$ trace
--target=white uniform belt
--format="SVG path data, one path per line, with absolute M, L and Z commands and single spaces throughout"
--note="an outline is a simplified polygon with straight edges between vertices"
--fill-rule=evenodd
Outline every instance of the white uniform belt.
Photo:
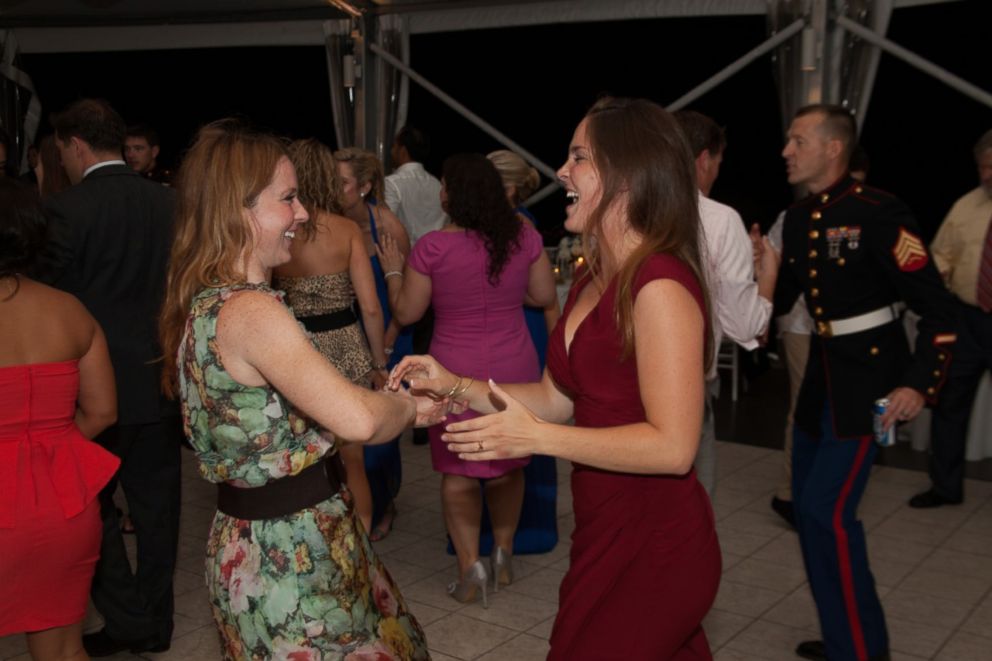
M 896 305 L 889 305 L 866 313 L 852 317 L 830 321 L 816 321 L 817 334 L 823 337 L 832 337 L 857 333 L 884 325 L 898 318 L 899 311 Z

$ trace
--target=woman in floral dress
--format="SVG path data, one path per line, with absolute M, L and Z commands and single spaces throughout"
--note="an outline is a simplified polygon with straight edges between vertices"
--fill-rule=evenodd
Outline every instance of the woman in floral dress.
M 350 494 L 342 483 L 336 438 L 376 444 L 395 437 L 406 425 L 436 421 L 435 408 L 404 393 L 381 394 L 354 385 L 323 359 L 270 283 L 272 269 L 290 259 L 289 247 L 307 214 L 296 198 L 296 176 L 282 143 L 273 136 L 251 132 L 228 120 L 202 128 L 179 173 L 177 226 L 161 323 L 163 346 L 167 356 L 164 387 L 181 395 L 186 432 L 198 456 L 201 476 L 218 484 L 218 507 L 207 543 L 206 574 L 213 613 L 226 659 L 429 659 L 423 633 L 357 522 Z M 335 434 L 330 440 L 320 434 L 321 427 Z

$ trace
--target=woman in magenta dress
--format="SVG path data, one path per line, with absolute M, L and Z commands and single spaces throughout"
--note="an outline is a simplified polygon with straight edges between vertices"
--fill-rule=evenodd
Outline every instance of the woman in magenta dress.
M 555 286 L 539 233 L 528 223 L 517 218 L 506 197 L 499 174 L 490 162 L 480 154 L 464 154 L 448 157 L 443 167 L 441 202 L 451 220 L 443 229 L 423 235 L 415 245 L 403 272 L 403 259 L 391 240 L 383 239 L 382 255 L 394 316 L 404 325 L 413 323 L 432 305 L 436 317 L 430 352 L 465 376 L 483 382 L 491 378 L 503 381 L 537 380 L 540 374 L 537 356 L 524 319 L 523 303 L 544 307 L 555 298 Z M 473 601 L 480 592 L 485 602 L 487 581 L 493 580 L 496 588 L 513 580 L 509 562 L 524 493 L 523 467 L 529 462 L 529 454 L 503 460 L 467 463 L 448 451 L 441 441 L 441 427 L 429 428 L 433 468 L 442 473 L 442 501 L 446 525 L 458 558 L 460 577 L 448 590 L 458 601 Z M 479 559 L 479 537 L 483 503 L 478 479 L 485 480 L 485 499 L 493 526 L 494 544 L 489 573 Z M 450 419 L 474 417 L 471 412 Z
M 548 367 L 541 382 L 510 385 L 472 383 L 460 399 L 485 416 L 449 424 L 442 438 L 451 452 L 470 462 L 540 453 L 571 459 L 575 521 L 569 569 L 560 587 L 558 615 L 552 633 L 550 659 L 711 659 L 701 622 L 715 598 L 722 566 L 710 502 L 692 470 L 702 421 L 705 359 L 708 355 L 707 304 L 698 249 L 698 215 L 692 156 L 673 118 L 659 106 L 644 100 L 603 99 L 594 106 L 575 130 L 567 161 L 558 173 L 569 199 L 565 228 L 584 235 L 591 267 L 576 278 L 562 317 L 549 340 Z M 429 357 L 409 357 L 393 372 L 391 386 L 404 379 L 415 389 L 443 398 L 458 384 L 459 377 Z M 502 401 L 497 411 L 490 396 Z M 575 426 L 564 425 L 574 414 Z
M 119 459 L 90 440 L 116 420 L 116 395 L 113 372 L 104 335 L 96 321 L 76 298 L 23 276 L 44 242 L 45 222 L 36 193 L 13 180 L 0 178 L 0 637 L 24 631 L 33 659 L 85 658 L 81 635 L 94 569 L 99 556 L 102 524 L 97 496 L 119 466 Z

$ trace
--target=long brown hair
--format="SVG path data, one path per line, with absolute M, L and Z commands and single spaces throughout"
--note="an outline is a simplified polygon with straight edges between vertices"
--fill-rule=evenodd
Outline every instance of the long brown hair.
M 298 197 L 301 204 L 308 213 L 310 220 L 301 226 L 305 239 L 309 241 L 315 236 L 320 212 L 340 215 L 340 181 L 337 173 L 336 162 L 330 149 L 315 138 L 293 141 L 288 148 L 290 158 L 295 168 L 298 182 Z
M 61 162 L 61 156 L 53 134 L 42 138 L 39 148 L 39 157 L 42 173 L 40 191 L 42 198 L 68 189 L 72 184 Z
M 656 104 L 647 100 L 605 97 L 594 104 L 586 115 L 591 154 L 602 185 L 601 201 L 593 212 L 583 232 L 584 245 L 590 247 L 589 268 L 594 277 L 602 277 L 602 251 L 610 249 L 604 240 L 603 223 L 607 212 L 615 199 L 626 193 L 626 208 L 622 210 L 630 227 L 642 237 L 640 245 L 617 269 L 616 320 L 622 336 L 624 357 L 629 356 L 634 346 L 633 301 L 632 287 L 636 273 L 651 254 L 669 254 L 683 261 L 697 278 L 703 295 L 705 319 L 709 319 L 709 301 L 700 246 L 701 237 L 694 160 L 686 140 L 672 115 Z M 712 335 L 707 331 L 705 342 L 705 359 L 707 370 L 711 359 Z
M 236 120 L 224 119 L 202 127 L 184 159 L 175 182 L 178 198 L 175 232 L 167 275 L 165 297 L 160 318 L 160 335 L 165 357 L 162 378 L 163 390 L 170 395 L 175 393 L 177 369 L 176 354 L 183 335 L 193 297 L 203 288 L 245 283 L 245 261 L 252 243 L 252 232 L 245 219 L 244 210 L 254 206 L 259 195 L 271 182 L 280 159 L 288 156 L 283 143 L 276 137 L 251 130 Z
M 501 273 L 513 254 L 519 250 L 523 225 L 509 204 L 501 178 L 495 166 L 485 157 L 480 154 L 456 154 L 445 159 L 442 170 L 447 199 L 447 211 L 453 222 L 464 229 L 476 232 L 482 239 L 488 254 L 487 274 L 489 283 L 494 286 L 498 285 Z

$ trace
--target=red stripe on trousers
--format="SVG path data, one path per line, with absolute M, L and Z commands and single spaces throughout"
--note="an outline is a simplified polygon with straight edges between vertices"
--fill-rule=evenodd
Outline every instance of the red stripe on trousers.
M 836 539 L 839 566 L 842 590 L 855 650 L 859 660 L 867 660 L 868 656 L 863 632 L 858 612 L 847 536 L 842 520 L 844 506 L 863 463 L 871 440 L 871 436 L 863 436 L 860 441 L 860 446 L 851 470 L 840 492 L 833 514 L 832 523 Z

